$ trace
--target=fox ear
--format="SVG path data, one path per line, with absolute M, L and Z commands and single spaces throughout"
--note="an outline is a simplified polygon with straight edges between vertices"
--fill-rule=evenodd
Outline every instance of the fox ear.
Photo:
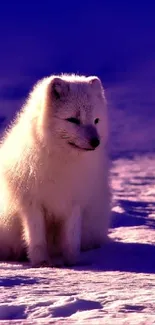
M 69 90 L 69 84 L 64 80 L 58 77 L 54 77 L 52 81 L 51 88 L 52 86 L 52 94 L 55 99 L 58 100 L 64 99 L 68 94 Z
M 99 99 L 100 97 L 104 98 L 106 104 L 106 101 L 104 89 L 101 81 L 100 78 L 99 78 L 95 76 L 91 76 L 93 77 L 89 77 L 89 83 L 90 83 L 92 88 L 95 90 L 98 95 Z
M 98 77 L 94 76 L 90 77 L 89 78 L 89 82 L 95 90 L 96 87 L 96 89 L 100 89 L 98 88 L 102 86 L 101 81 Z

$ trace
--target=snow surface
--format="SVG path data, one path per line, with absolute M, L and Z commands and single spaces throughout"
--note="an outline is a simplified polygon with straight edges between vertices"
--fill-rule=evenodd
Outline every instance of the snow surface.
M 154 172 L 155 156 L 146 156 L 142 157 L 135 157 L 131 159 L 120 159 L 113 161 L 112 172 L 113 202 L 113 215 L 110 236 L 113 241 L 102 248 L 81 254 L 81 260 L 78 266 L 73 268 L 39 268 L 41 269 L 30 268 L 28 264 L 6 263 L 0 263 L 0 324 L 109 324 L 148 324 L 150 325 L 155 324 L 155 242 L 154 238 L 155 218 L 155 204 L 154 200 L 155 192 Z

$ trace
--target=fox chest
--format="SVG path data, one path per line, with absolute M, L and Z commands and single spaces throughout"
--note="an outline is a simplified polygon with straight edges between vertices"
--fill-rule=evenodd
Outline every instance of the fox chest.
M 78 175 L 74 175 L 74 177 L 71 175 L 66 173 L 65 175 L 57 175 L 57 177 L 52 178 L 52 177 L 45 181 L 41 183 L 41 201 L 42 201 L 45 208 L 48 212 L 48 215 L 60 216 L 65 215 L 71 212 L 74 205 L 78 205 L 80 206 L 84 205 L 84 195 L 87 193 L 84 193 L 85 189 L 84 190 L 83 180 L 78 178 Z

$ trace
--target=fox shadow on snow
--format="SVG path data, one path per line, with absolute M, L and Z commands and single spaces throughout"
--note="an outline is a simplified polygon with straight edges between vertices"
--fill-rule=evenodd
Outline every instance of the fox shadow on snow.
M 102 248 L 83 253 L 81 259 L 81 267 L 80 264 L 77 268 L 82 268 L 90 270 L 101 271 L 122 271 L 126 272 L 147 273 L 155 273 L 155 245 L 151 244 L 143 243 L 128 243 L 116 241 L 113 241 L 103 246 Z M 155 229 L 155 219 L 148 217 L 150 210 L 155 210 L 155 204 L 151 202 L 151 205 L 150 203 L 121 200 L 119 203 L 126 212 L 124 213 L 113 213 L 112 217 L 112 221 L 111 228 L 139 226 L 143 226 L 148 229 L 152 230 Z
M 155 245 L 148 244 L 132 243 L 125 243 L 116 241 L 106 245 L 102 248 L 91 251 L 88 253 L 83 253 L 82 260 L 79 264 L 75 269 L 83 269 L 92 271 L 120 271 L 124 272 L 147 273 L 155 273 Z

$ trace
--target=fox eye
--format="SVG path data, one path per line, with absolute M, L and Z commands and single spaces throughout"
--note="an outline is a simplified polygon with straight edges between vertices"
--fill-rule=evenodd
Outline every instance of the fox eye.
M 80 120 L 79 119 L 74 117 L 71 117 L 66 119 L 67 121 L 75 124 L 80 125 Z
M 97 118 L 94 120 L 94 124 L 98 124 L 99 122 L 99 118 Z

